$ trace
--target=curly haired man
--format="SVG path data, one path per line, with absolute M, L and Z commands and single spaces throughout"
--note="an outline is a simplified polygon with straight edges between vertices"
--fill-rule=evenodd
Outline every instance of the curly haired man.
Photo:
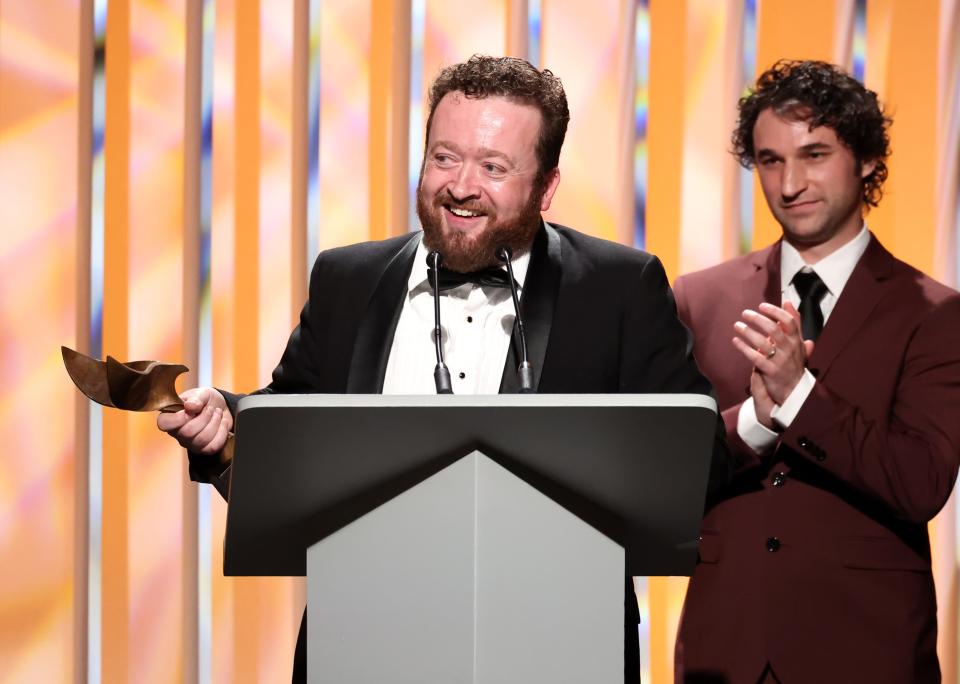
M 680 317 L 692 329 L 698 365 L 714 384 L 737 465 L 735 477 L 706 512 L 700 543 L 700 558 L 687 595 L 677 645 L 678 682 L 939 682 L 936 607 L 927 524 L 945 504 L 955 484 L 960 452 L 960 295 L 892 256 L 867 229 L 863 215 L 880 201 L 889 151 L 888 124 L 875 94 L 835 66 L 815 61 L 781 61 L 759 77 L 754 90 L 741 100 L 733 150 L 746 168 L 755 167 L 768 206 L 782 229 L 782 238 L 770 247 L 678 279 L 675 289 Z

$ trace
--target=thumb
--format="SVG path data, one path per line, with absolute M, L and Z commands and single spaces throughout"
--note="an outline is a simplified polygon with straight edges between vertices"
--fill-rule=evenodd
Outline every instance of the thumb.
M 787 313 L 793 317 L 799 326 L 801 323 L 801 318 L 800 314 L 794 305 L 789 301 L 785 301 L 783 308 Z
M 198 393 L 192 390 L 190 390 L 180 395 L 185 410 L 189 415 L 194 416 L 202 412 L 206 404 L 204 395 Z
M 803 344 L 806 356 L 808 359 L 812 355 L 814 348 L 815 344 L 813 340 L 804 340 Z

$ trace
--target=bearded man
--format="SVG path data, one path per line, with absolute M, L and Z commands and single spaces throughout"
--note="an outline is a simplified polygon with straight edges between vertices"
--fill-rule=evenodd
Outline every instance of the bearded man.
M 308 300 L 270 384 L 260 393 L 434 393 L 433 297 L 426 259 L 429 252 L 439 251 L 451 286 L 440 294 L 442 341 L 454 393 L 516 393 L 518 357 L 511 292 L 475 275 L 478 271 L 501 266 L 495 253 L 503 245 L 513 250 L 513 272 L 519 289 L 535 389 L 542 393 L 711 393 L 711 388 L 691 358 L 688 333 L 678 319 L 662 264 L 649 254 L 541 221 L 540 213 L 548 209 L 560 182 L 559 157 L 570 114 L 560 80 L 520 59 L 477 56 L 443 70 L 432 86 L 417 204 L 423 232 L 321 252 L 312 271 Z M 190 451 L 191 478 L 214 484 L 226 497 L 230 470 L 217 465 L 239 397 L 208 387 L 184 392 L 185 411 L 159 416 L 157 424 Z M 638 682 L 637 605 L 628 584 L 625 650 L 626 681 Z M 294 677 L 302 676 L 302 659 L 298 659 Z M 723 454 L 722 429 L 717 452 Z

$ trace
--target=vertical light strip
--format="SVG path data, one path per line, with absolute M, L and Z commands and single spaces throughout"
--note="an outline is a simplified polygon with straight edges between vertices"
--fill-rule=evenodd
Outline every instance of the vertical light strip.
M 409 144 L 408 153 L 409 162 L 408 167 L 409 197 L 408 228 L 410 232 L 419 230 L 419 220 L 416 214 L 416 195 L 424 146 L 424 113 L 426 109 L 424 99 L 428 94 L 423 92 L 424 39 L 426 22 L 426 0 L 411 0 L 410 45 L 410 111 L 408 135 Z
M 200 245 L 199 258 L 198 357 L 197 378 L 200 386 L 213 386 L 213 348 L 212 333 L 213 325 L 211 259 L 212 239 L 213 81 L 215 22 L 215 0 L 203 0 L 202 20 L 201 105 L 200 194 Z M 208 486 L 197 486 L 197 553 L 198 585 L 197 634 L 198 642 L 197 681 L 201 684 L 209 684 L 212 680 L 212 610 L 213 606 L 212 587 L 212 522 L 211 499 L 213 488 Z
M 742 95 L 746 95 L 754 83 L 757 73 L 757 0 L 744 0 L 741 42 L 742 48 L 741 57 Z M 752 170 L 740 167 L 739 172 L 739 217 L 740 221 L 739 242 L 739 253 L 745 254 L 751 251 L 753 242 L 754 190 Z
M 640 682 L 652 682 L 651 676 L 650 615 L 649 577 L 633 577 L 634 592 L 638 605 L 639 618 L 638 633 L 639 644 Z
M 308 103 L 308 165 L 306 251 L 306 273 L 308 278 L 319 251 L 320 237 L 320 170 L 320 57 L 321 15 L 320 0 L 309 0 L 309 40 Z
M 93 358 L 101 358 L 103 353 L 104 258 L 105 236 L 105 169 L 106 49 L 107 0 L 94 0 L 93 29 L 94 61 L 93 65 L 91 210 L 90 269 L 90 300 L 89 353 Z M 87 682 L 100 682 L 102 677 L 102 520 L 103 499 L 102 476 L 103 446 L 103 423 L 102 408 L 91 401 L 89 414 L 88 481 L 88 532 L 87 637 Z
M 634 228 L 633 243 L 635 247 L 643 249 L 646 243 L 646 212 L 648 165 L 647 130 L 648 123 L 650 44 L 650 27 L 649 0 L 637 0 L 634 43 L 635 77 L 634 128 L 635 132 L 634 151 Z
M 527 5 L 527 12 L 528 16 L 527 21 L 527 60 L 535 67 L 540 68 L 542 52 L 541 47 L 542 23 L 541 0 L 528 0 Z
M 867 37 L 866 34 L 866 0 L 856 0 L 855 6 L 854 27 L 854 32 L 852 44 L 852 74 L 858 80 L 863 82 L 865 78 Z

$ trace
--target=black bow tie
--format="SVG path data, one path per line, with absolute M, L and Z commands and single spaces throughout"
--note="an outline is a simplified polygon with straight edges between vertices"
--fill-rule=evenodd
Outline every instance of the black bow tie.
M 460 273 L 446 269 L 441 266 L 439 270 L 439 291 L 452 289 L 464 284 L 470 283 L 481 286 L 505 288 L 510 289 L 510 279 L 506 270 L 494 266 L 468 273 Z M 435 272 L 432 267 L 428 267 L 428 282 L 433 286 Z

